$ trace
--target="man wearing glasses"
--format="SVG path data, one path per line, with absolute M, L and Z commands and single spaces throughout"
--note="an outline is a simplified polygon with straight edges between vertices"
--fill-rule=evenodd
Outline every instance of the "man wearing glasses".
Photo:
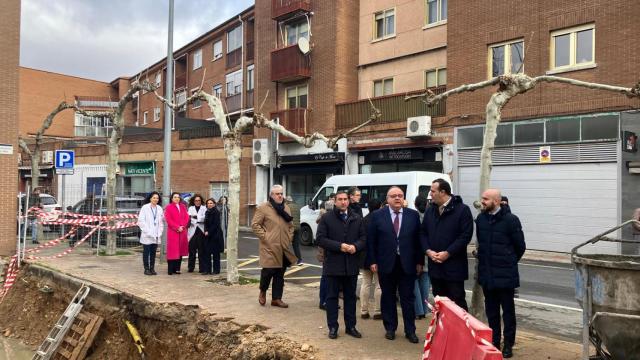
M 418 338 L 415 333 L 414 284 L 418 273 L 422 272 L 424 258 L 420 243 L 420 220 L 418 212 L 409 208 L 403 208 L 404 198 L 404 193 L 399 187 L 393 186 L 387 192 L 387 198 L 388 207 L 384 207 L 372 213 L 367 229 L 367 256 L 371 271 L 378 274 L 382 292 L 381 299 L 381 307 L 383 322 L 386 331 L 385 338 L 389 340 L 395 340 L 395 332 L 398 326 L 397 314 L 396 295 L 399 291 L 404 327 L 405 336 L 411 343 L 418 343 Z

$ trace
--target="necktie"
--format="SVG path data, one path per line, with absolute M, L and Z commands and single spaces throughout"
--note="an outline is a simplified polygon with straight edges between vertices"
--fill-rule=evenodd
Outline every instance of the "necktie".
M 346 222 L 347 218 L 347 213 L 341 213 L 342 220 Z
M 395 217 L 393 223 L 394 229 L 397 236 L 399 236 L 400 224 L 399 218 L 400 212 L 398 211 L 394 211 Z

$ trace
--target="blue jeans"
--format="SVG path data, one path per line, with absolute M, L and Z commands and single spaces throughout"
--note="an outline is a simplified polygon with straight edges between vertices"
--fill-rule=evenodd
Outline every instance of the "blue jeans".
M 429 308 L 425 302 L 428 298 L 429 294 L 430 281 L 429 277 L 428 272 L 422 272 L 415 282 L 414 295 L 415 293 L 415 303 L 414 307 L 416 316 L 421 316 L 425 315 L 429 312 Z

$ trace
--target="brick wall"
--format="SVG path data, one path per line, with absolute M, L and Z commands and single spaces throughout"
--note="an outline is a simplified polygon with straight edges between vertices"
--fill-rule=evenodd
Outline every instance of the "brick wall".
M 550 33 L 555 30 L 591 23 L 595 23 L 595 68 L 562 73 L 556 75 L 587 81 L 632 87 L 640 78 L 640 64 L 636 61 L 640 55 L 640 43 L 637 39 L 637 20 L 640 16 L 640 7 L 636 0 L 541 0 L 537 1 L 517 0 L 492 0 L 468 1 L 449 1 L 447 62 L 448 66 L 448 88 L 454 88 L 462 84 L 478 82 L 489 78 L 487 66 L 488 45 L 514 39 L 524 38 L 525 58 L 524 71 L 531 76 L 544 75 L 550 66 Z M 552 115 L 626 109 L 640 107 L 640 100 L 630 100 L 616 94 L 555 84 L 542 84 L 535 89 L 511 101 L 503 112 L 504 119 L 532 118 Z M 463 115 L 473 123 L 482 122 L 487 101 L 495 88 L 450 97 L 447 101 L 447 116 L 454 121 Z
M 0 154 L 0 168 L 4 169 L 0 180 L 0 191 L 6 196 L 0 209 L 0 255 L 10 255 L 15 253 L 16 243 L 16 217 L 17 201 L 16 192 L 18 179 L 17 162 L 18 113 L 19 81 L 18 69 L 19 65 L 20 21 L 20 1 L 2 0 L 0 4 L 0 35 L 0 51 L 3 55 L 0 59 L 0 107 L 0 143 L 13 146 L 13 154 L 9 155 Z

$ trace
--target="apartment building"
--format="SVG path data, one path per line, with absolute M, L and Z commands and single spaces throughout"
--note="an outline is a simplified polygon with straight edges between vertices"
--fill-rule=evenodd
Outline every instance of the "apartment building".
M 335 103 L 357 99 L 358 86 L 356 69 L 358 48 L 358 22 L 354 21 L 359 11 L 359 1 L 352 0 L 332 1 L 308 0 L 257 0 L 255 5 L 256 75 L 256 104 L 264 104 L 258 111 L 274 119 L 279 119 L 280 123 L 298 135 L 320 132 L 326 135 L 334 135 L 336 126 Z M 337 152 L 327 148 L 324 143 L 317 142 L 315 147 L 307 149 L 287 138 L 280 136 L 277 142 L 277 163 L 274 170 L 274 182 L 283 184 L 287 194 L 291 195 L 297 203 L 304 204 L 311 198 L 328 177 L 345 172 L 345 141 L 340 142 Z M 256 168 L 256 202 L 265 201 L 269 187 L 269 170 L 265 161 Z M 271 139 L 270 130 L 259 129 L 255 131 L 256 139 Z
M 404 102 L 406 94 L 414 94 L 430 90 L 439 93 L 445 91 L 447 84 L 447 0 L 376 0 L 372 1 L 361 1 L 359 15 L 358 100 L 336 104 L 336 127 L 342 130 L 352 128 L 365 120 L 371 112 L 370 100 L 382 113 L 382 118 L 376 123 L 351 136 L 348 141 L 348 166 L 351 173 L 372 173 L 406 171 L 443 171 L 444 166 L 451 163 L 443 150 L 448 142 L 436 131 L 436 124 L 443 122 L 446 109 L 444 103 L 428 109 L 422 102 Z
M 633 169 L 639 157 L 635 149 L 635 136 L 640 130 L 640 101 L 609 92 L 592 90 L 551 83 L 545 83 L 510 101 L 502 113 L 503 124 L 499 126 L 493 158 L 492 185 L 501 188 L 510 199 L 512 210 L 520 216 L 527 238 L 528 248 L 563 252 L 630 217 L 640 201 L 640 180 Z M 634 0 L 594 1 L 487 1 L 469 2 L 449 1 L 447 58 L 448 88 L 482 81 L 501 74 L 523 72 L 531 76 L 554 75 L 586 81 L 631 87 L 638 82 L 640 66 L 635 60 L 640 54 L 634 23 L 640 14 L 640 8 Z M 469 201 L 478 197 L 479 155 L 482 142 L 485 106 L 494 88 L 454 96 L 447 100 L 446 122 L 452 134 L 455 162 L 453 178 L 456 191 Z M 617 243 L 595 248 L 601 251 L 618 251 Z

